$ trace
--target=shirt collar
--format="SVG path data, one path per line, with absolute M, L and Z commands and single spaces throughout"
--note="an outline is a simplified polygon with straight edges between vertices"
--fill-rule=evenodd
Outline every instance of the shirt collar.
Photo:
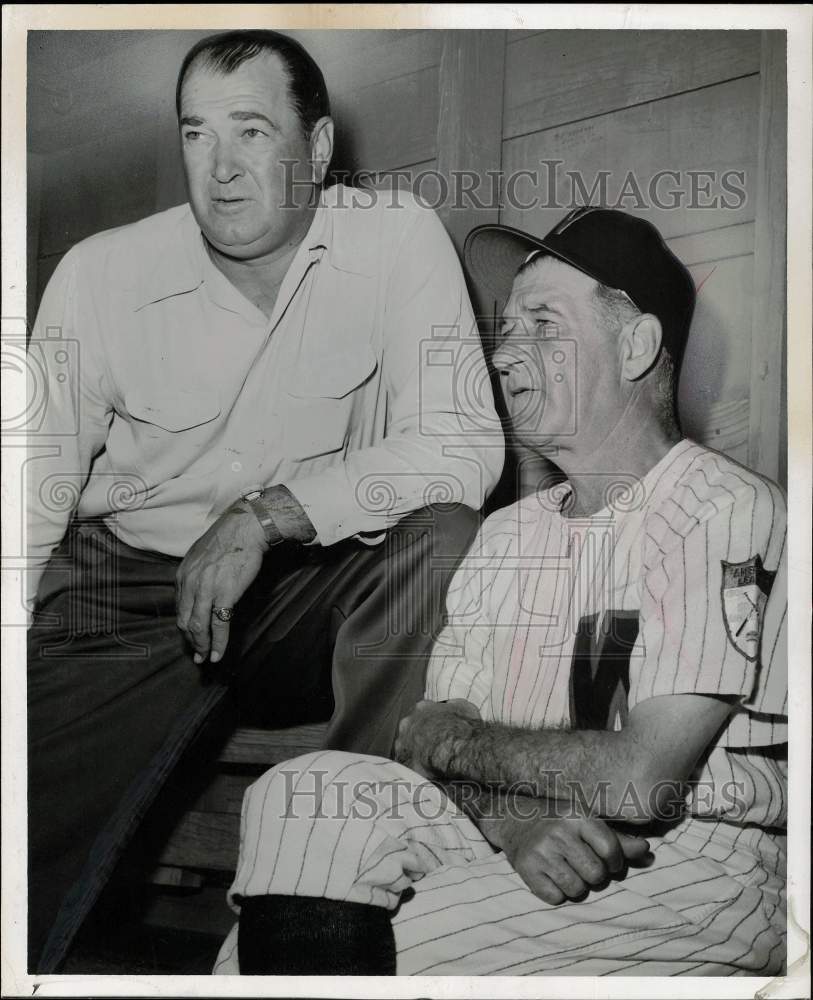
M 136 289 L 135 310 L 170 297 L 194 290 L 200 286 L 204 278 L 202 263 L 198 252 L 201 235 L 190 206 L 186 205 L 172 228 L 165 234 L 161 234 L 162 246 L 157 249 L 154 266 L 143 276 Z
M 341 271 L 368 276 L 374 275 L 379 251 L 378 242 L 371 228 L 366 226 L 367 216 L 371 219 L 378 214 L 364 209 L 373 200 L 363 193 L 360 199 L 358 190 L 339 184 L 322 190 L 320 202 L 304 242 L 312 261 L 325 256 L 331 266 Z M 135 309 L 139 310 L 146 305 L 195 290 L 203 283 L 205 274 L 201 252 L 201 231 L 188 204 L 174 226 L 166 235 L 153 267 L 140 282 L 137 289 Z
M 371 212 L 372 198 L 367 194 L 341 184 L 336 184 L 323 190 L 319 199 L 319 205 L 304 241 L 312 261 L 325 257 L 330 265 L 338 270 L 370 277 L 375 275 L 379 248 L 371 228 L 365 226 L 367 214 L 372 219 L 376 213 Z M 149 270 L 137 287 L 135 309 L 178 295 L 193 291 L 203 283 L 205 272 L 203 264 L 200 227 L 187 204 L 176 223 L 165 236 L 154 267 Z
M 681 438 L 639 480 L 621 478 L 612 490 L 612 495 L 604 507 L 583 519 L 587 519 L 610 512 L 620 514 L 641 510 L 673 492 L 679 480 L 697 456 L 700 448 L 688 438 Z M 565 481 L 555 485 L 546 492 L 549 498 L 545 503 L 546 509 L 556 509 L 563 518 L 572 496 L 573 491 L 569 482 Z
M 375 201 L 372 193 L 339 184 L 323 189 L 317 214 L 326 232 L 326 251 L 331 266 L 342 271 L 371 277 L 375 275 L 380 265 L 381 250 L 379 237 L 380 213 L 374 209 Z

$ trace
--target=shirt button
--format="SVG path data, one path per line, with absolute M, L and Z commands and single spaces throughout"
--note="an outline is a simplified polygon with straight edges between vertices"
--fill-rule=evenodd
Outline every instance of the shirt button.
M 233 472 L 238 472 L 242 471 L 242 464 L 238 461 L 234 461 L 231 466 Z

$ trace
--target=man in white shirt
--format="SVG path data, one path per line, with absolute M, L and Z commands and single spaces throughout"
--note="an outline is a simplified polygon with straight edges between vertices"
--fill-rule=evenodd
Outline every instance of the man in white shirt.
M 332 718 L 326 745 L 388 754 L 399 721 L 420 696 L 431 638 L 440 623 L 444 585 L 477 527 L 475 513 L 501 473 L 503 443 L 460 265 L 440 221 L 408 196 L 322 187 L 332 153 L 333 127 L 322 73 L 300 45 L 271 31 L 216 35 L 196 45 L 181 67 L 176 100 L 190 203 L 84 241 L 67 253 L 49 284 L 38 314 L 32 348 L 47 358 L 48 403 L 31 441 L 28 474 L 29 597 L 36 612 L 29 647 L 30 952 L 38 971 L 54 971 L 152 799 L 195 738 L 228 712 L 236 682 L 254 701 L 268 700 L 266 721 L 280 723 Z M 458 389 L 460 371 L 478 374 L 484 391 L 472 399 Z
M 505 306 L 502 334 L 494 355 L 516 438 L 532 453 L 555 453 L 568 482 L 547 484 L 486 520 L 448 590 L 447 621 L 430 658 L 425 700 L 401 723 L 396 761 L 341 752 L 309 754 L 276 767 L 248 790 L 243 807 L 240 863 L 228 898 L 240 921 L 220 950 L 216 973 L 345 973 L 423 975 L 777 975 L 783 970 L 787 791 L 786 505 L 779 487 L 727 458 L 682 437 L 675 413 L 675 385 L 696 297 L 690 276 L 650 223 L 625 213 L 590 207 L 570 214 L 541 240 L 502 226 L 481 227 L 467 238 L 467 262 L 476 281 L 488 283 Z

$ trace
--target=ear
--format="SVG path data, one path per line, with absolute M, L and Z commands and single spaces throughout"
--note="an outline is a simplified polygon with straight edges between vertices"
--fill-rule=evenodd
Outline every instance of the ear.
M 652 314 L 647 313 L 636 317 L 625 325 L 619 335 L 621 372 L 624 378 L 630 381 L 635 381 L 643 377 L 656 362 L 660 352 L 662 340 L 662 329 L 659 319 Z
M 328 117 L 322 117 L 316 122 L 311 133 L 310 143 L 311 147 L 312 178 L 315 183 L 319 184 L 323 182 L 328 170 L 333 153 L 334 125 L 332 118 Z

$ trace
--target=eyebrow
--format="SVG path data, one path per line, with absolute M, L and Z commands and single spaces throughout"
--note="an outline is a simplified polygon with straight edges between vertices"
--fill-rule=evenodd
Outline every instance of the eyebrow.
M 520 309 L 524 308 L 529 314 L 547 313 L 561 318 L 564 314 L 554 306 L 549 305 L 545 303 L 540 304 L 534 307 L 521 306 L 517 308 Z M 510 320 L 517 319 L 516 311 L 509 313 L 506 303 L 506 308 L 502 311 L 501 322 L 504 324 Z
M 563 311 L 554 304 L 543 303 L 536 305 L 528 305 L 523 303 L 523 307 L 528 312 L 532 314 L 545 313 L 561 316 Z
M 263 113 L 257 111 L 250 110 L 246 111 L 234 111 L 229 114 L 230 119 L 239 121 L 258 120 L 265 121 L 272 129 L 277 129 L 277 125 Z M 206 123 L 203 118 L 193 115 L 191 116 L 183 116 L 180 120 L 180 125 L 195 126 L 200 126 Z
M 233 120 L 245 121 L 249 120 L 258 119 L 263 121 L 276 130 L 277 125 L 269 118 L 264 114 L 258 111 L 248 110 L 250 111 L 234 111 L 229 114 L 229 118 Z

